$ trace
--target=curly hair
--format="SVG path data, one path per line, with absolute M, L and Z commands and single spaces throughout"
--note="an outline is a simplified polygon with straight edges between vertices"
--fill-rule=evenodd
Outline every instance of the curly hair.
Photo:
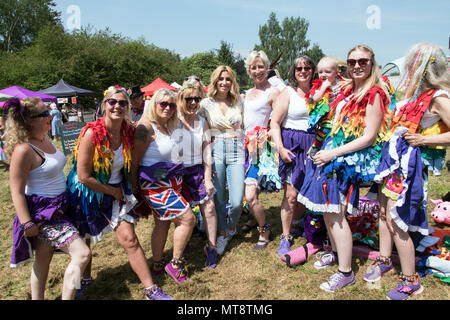
M 16 146 L 22 143 L 28 142 L 30 127 L 27 123 L 27 120 L 34 115 L 38 113 L 37 105 L 43 101 L 39 98 L 32 97 L 26 98 L 22 101 L 18 99 L 10 99 L 5 103 L 5 107 L 9 109 L 6 122 L 6 136 L 5 145 L 6 155 L 10 158 Z

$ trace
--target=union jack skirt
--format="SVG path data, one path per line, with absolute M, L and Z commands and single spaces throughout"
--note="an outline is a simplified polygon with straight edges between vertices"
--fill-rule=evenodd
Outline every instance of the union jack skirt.
M 146 199 L 153 210 L 153 212 L 158 219 L 163 221 L 167 220 L 171 220 L 185 213 L 188 209 L 190 207 L 188 203 L 181 194 L 182 189 L 183 179 L 180 174 L 169 179 L 163 179 L 154 183 L 141 180 L 141 190 L 142 194 Z

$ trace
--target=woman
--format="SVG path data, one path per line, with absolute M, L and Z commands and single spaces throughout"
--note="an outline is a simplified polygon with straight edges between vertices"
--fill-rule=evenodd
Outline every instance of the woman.
M 296 220 L 300 220 L 306 208 L 297 202 L 297 196 L 305 177 L 307 153 L 314 140 L 314 134 L 307 133 L 308 125 L 308 107 L 306 103 L 306 96 L 310 91 L 315 71 L 315 64 L 308 56 L 299 56 L 294 62 L 290 69 L 288 76 L 288 85 L 280 94 L 274 105 L 271 124 L 271 133 L 278 150 L 280 156 L 279 167 L 279 175 L 283 184 L 284 194 L 281 206 L 282 233 L 278 253 L 281 258 L 290 250 L 291 243 L 293 238 L 291 234 L 291 227 L 294 215 Z
M 219 66 L 213 71 L 206 99 L 202 100 L 199 114 L 207 119 L 211 132 L 213 143 L 212 147 L 213 167 L 213 182 L 216 189 L 215 200 L 215 206 L 217 214 L 218 224 L 217 253 L 222 255 L 229 241 L 237 232 L 237 225 L 241 216 L 245 174 L 244 169 L 244 143 L 242 128 L 242 104 L 235 72 L 229 66 Z M 228 216 L 226 210 L 227 203 L 226 198 L 226 189 L 228 185 L 228 190 L 230 206 Z
M 154 265 L 152 271 L 156 274 L 162 272 L 163 268 L 178 284 L 188 280 L 185 268 L 185 261 L 183 257 L 184 250 L 191 236 L 195 223 L 195 217 L 188 203 L 181 194 L 183 179 L 182 175 L 184 168 L 182 163 L 180 163 L 175 140 L 170 136 L 178 123 L 177 113 L 176 94 L 168 89 L 159 89 L 144 108 L 143 114 L 137 125 L 137 130 L 135 136 L 135 145 L 133 150 L 132 175 L 133 193 L 143 196 L 152 209 L 155 225 L 151 238 Z M 175 225 L 173 237 L 173 256 L 170 262 L 164 266 L 163 259 L 163 253 L 172 221 Z
M 60 111 L 58 109 L 56 104 L 51 102 L 50 106 L 51 110 L 50 113 L 52 117 L 52 124 L 51 122 L 52 128 L 51 127 L 52 136 L 53 140 L 57 141 L 59 137 L 62 123 L 62 115 Z
M 70 255 L 71 260 L 65 272 L 62 293 L 62 300 L 73 299 L 80 277 L 90 258 L 90 250 L 80 238 L 76 229 L 69 217 L 69 198 L 63 169 L 66 162 L 64 155 L 53 146 L 47 134 L 51 127 L 51 118 L 49 110 L 39 98 L 27 98 L 22 102 L 17 99 L 9 100 L 6 104 L 8 110 L 7 127 L 8 133 L 6 143 L 7 154 L 11 157 L 10 168 L 10 190 L 16 213 L 13 225 L 13 253 L 10 266 L 15 267 L 32 258 L 33 250 L 35 251 L 35 260 L 31 275 L 31 296 L 33 300 L 43 300 L 50 264 L 55 250 L 60 250 Z
M 269 121 L 272 110 L 272 105 L 281 92 L 267 81 L 267 75 L 270 63 L 266 54 L 262 51 L 252 51 L 248 56 L 245 62 L 247 72 L 254 82 L 254 87 L 247 91 L 244 102 L 244 129 L 246 136 L 246 147 L 245 154 L 246 158 L 245 167 L 246 172 L 245 185 L 245 199 L 249 206 L 250 212 L 254 218 L 246 223 L 241 230 L 248 231 L 253 227 L 252 222 L 257 224 L 257 228 L 260 234 L 258 241 L 252 250 L 257 251 L 266 248 L 269 242 L 270 231 L 266 219 L 263 206 L 258 197 L 259 190 L 272 191 L 278 191 L 277 183 L 281 188 L 281 185 L 278 174 L 278 163 L 274 154 L 271 150 L 270 140 L 268 142 L 268 133 Z
M 375 60 L 375 56 L 371 48 L 367 46 L 358 45 L 349 51 L 347 60 L 349 80 L 344 80 L 342 90 L 330 107 L 329 115 L 332 120 L 332 129 L 313 159 L 313 163 L 308 163 L 307 176 L 298 196 L 298 200 L 313 212 L 323 212 L 328 234 L 334 251 L 331 255 L 324 255 L 320 264 L 324 268 L 337 261 L 339 266 L 338 272 L 331 276 L 330 281 L 320 284 L 321 289 L 330 292 L 341 289 L 354 283 L 355 277 L 352 268 L 352 233 L 346 218 L 347 213 L 352 215 L 354 208 L 358 208 L 359 198 L 359 185 L 373 180 L 375 172 L 381 157 L 380 151 L 383 137 L 386 133 L 386 126 L 388 114 L 389 96 L 388 88 L 379 76 L 379 68 Z
M 132 269 L 136 273 L 144 287 L 144 294 L 147 299 L 156 300 L 172 299 L 166 294 L 153 282 L 146 258 L 135 231 L 135 225 L 138 217 L 131 211 L 137 201 L 131 193 L 130 175 L 134 128 L 129 122 L 130 106 L 130 101 L 125 89 L 116 86 L 108 88 L 102 102 L 103 117 L 85 126 L 82 130 L 74 150 L 74 165 L 68 177 L 68 184 L 71 195 L 72 205 L 76 208 L 75 219 L 81 235 L 87 237 L 95 243 L 102 240 L 102 235 L 114 231 L 120 244 L 126 252 Z
M 197 114 L 200 107 L 200 101 L 205 97 L 205 92 L 201 83 L 193 78 L 189 78 L 183 84 L 177 96 L 178 116 L 180 120 L 173 136 L 177 142 L 180 153 L 180 157 L 185 167 L 185 171 L 183 175 L 183 185 L 187 188 L 183 194 L 187 194 L 185 197 L 190 200 L 191 209 L 198 205 L 202 214 L 208 242 L 204 249 L 206 256 L 206 261 L 205 265 L 211 268 L 215 268 L 217 264 L 217 219 L 213 197 L 215 191 L 212 179 L 211 138 L 208 124 L 205 119 Z
M 368 282 L 378 281 L 382 275 L 393 270 L 391 257 L 394 242 L 400 259 L 402 273 L 398 285 L 387 294 L 387 298 L 393 300 L 401 300 L 422 292 L 423 287 L 415 270 L 415 248 L 409 232 L 418 232 L 426 236 L 430 233 L 427 221 L 427 202 L 428 168 L 431 159 L 440 160 L 445 156 L 445 149 L 436 149 L 437 146 L 450 146 L 450 93 L 450 76 L 447 69 L 447 59 L 442 49 L 433 44 L 421 43 L 413 46 L 406 56 L 405 77 L 398 89 L 404 93 L 405 99 L 397 104 L 390 132 L 392 136 L 384 146 L 381 164 L 374 179 L 380 185 L 379 197 L 382 215 L 379 220 L 380 256 L 368 270 L 364 278 Z

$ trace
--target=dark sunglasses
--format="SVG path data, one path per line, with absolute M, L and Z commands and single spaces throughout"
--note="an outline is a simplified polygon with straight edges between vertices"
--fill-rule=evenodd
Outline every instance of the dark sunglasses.
M 308 66 L 304 67 L 297 67 L 294 69 L 298 72 L 302 72 L 304 70 L 306 72 L 308 72 L 312 70 L 312 68 Z
M 45 111 L 33 116 L 30 117 L 32 118 L 45 118 L 49 116 L 50 116 L 50 112 L 51 111 L 47 110 Z
M 171 107 L 169 108 L 172 109 L 172 110 L 177 108 L 177 104 L 172 102 L 173 103 L 170 103 L 166 101 L 161 101 L 163 102 L 158 102 L 159 105 L 163 108 Z
M 350 67 L 354 67 L 357 63 L 360 67 L 364 67 L 368 65 L 369 61 L 371 61 L 371 59 L 366 58 L 362 58 L 357 60 L 353 59 L 348 59 L 347 61 L 347 65 Z
M 107 100 L 107 102 L 113 107 L 118 103 L 120 107 L 125 108 L 126 106 L 127 108 L 129 104 L 127 100 L 120 100 L 112 99 L 113 98 Z
M 194 102 L 198 103 L 203 99 L 200 97 L 188 97 L 184 99 L 189 103 L 191 103 L 192 101 L 196 101 Z
M 185 81 L 189 80 L 190 78 L 195 80 L 199 82 L 200 82 L 200 78 L 198 77 L 193 78 L 189 77 L 185 77 L 184 80 Z

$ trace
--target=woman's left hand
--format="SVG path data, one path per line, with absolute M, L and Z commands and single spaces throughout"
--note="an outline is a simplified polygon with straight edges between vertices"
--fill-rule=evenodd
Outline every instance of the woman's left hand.
M 313 159 L 313 163 L 315 164 L 319 167 L 321 167 L 325 165 L 329 162 L 334 158 L 334 155 L 333 150 L 319 150 L 321 151 L 317 152 Z
M 424 144 L 424 136 L 420 134 L 412 133 L 408 132 L 403 135 L 403 136 L 408 143 L 413 147 L 423 146 Z
M 214 189 L 214 186 L 211 180 L 205 180 L 204 183 L 205 188 L 209 196 L 213 193 Z

